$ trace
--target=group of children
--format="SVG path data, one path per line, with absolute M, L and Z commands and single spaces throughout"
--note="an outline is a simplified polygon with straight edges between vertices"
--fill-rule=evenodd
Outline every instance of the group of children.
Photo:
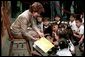
M 45 37 L 51 42 L 56 46 L 54 47 L 60 48 L 58 52 L 55 54 L 59 56 L 65 56 L 63 55 L 67 56 L 71 56 L 75 54 L 75 47 L 73 46 L 84 43 L 83 39 L 84 41 L 84 21 L 83 23 L 81 18 L 77 18 L 74 14 L 71 14 L 69 18 L 69 21 L 62 21 L 61 17 L 58 15 L 56 15 L 54 21 L 49 21 L 49 18 L 47 17 L 43 18 L 42 16 L 38 16 L 37 19 L 37 25 L 41 32 L 43 32 Z M 82 50 L 84 51 L 84 47 Z M 66 47 L 67 49 L 68 50 L 65 49 Z M 64 52 L 67 51 L 69 52 Z M 68 48 L 69 46 L 69 50 Z M 63 39 L 65 40 L 62 40 Z
M 30 44 L 31 48 L 32 48 L 33 48 L 32 45 L 34 42 L 35 41 L 42 37 L 44 37 L 48 39 L 51 43 L 55 45 L 55 48 L 53 52 L 56 51 L 56 55 L 61 56 L 71 56 L 76 53 L 74 52 L 75 48 L 74 46 L 79 44 L 80 46 L 81 44 L 80 48 L 84 53 L 84 47 L 83 49 L 84 45 L 83 46 L 84 40 L 83 42 L 84 38 L 84 13 L 82 13 L 81 17 L 77 16 L 76 18 L 74 14 L 70 15 L 69 19 L 68 19 L 65 21 L 61 20 L 64 19 L 60 17 L 62 16 L 56 15 L 54 20 L 53 18 L 54 21 L 48 21 L 51 20 L 47 17 L 45 17 L 43 18 L 40 14 L 45 12 L 43 11 L 45 11 L 43 6 L 42 4 L 38 2 L 35 2 L 31 5 L 30 5 L 29 9 L 20 14 L 10 27 L 10 32 L 14 39 L 15 37 L 15 39 L 18 38 L 27 40 Z M 33 49 L 31 51 L 32 53 Z M 82 49 L 81 47 L 82 45 Z M 68 20 L 70 21 L 67 21 Z

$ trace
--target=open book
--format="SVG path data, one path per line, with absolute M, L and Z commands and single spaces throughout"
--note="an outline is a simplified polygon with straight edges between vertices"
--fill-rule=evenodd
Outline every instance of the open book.
M 40 38 L 39 40 L 35 41 L 33 46 L 34 46 L 35 49 L 36 47 L 36 46 L 40 49 L 45 53 L 46 53 L 53 47 L 55 46 L 48 40 L 44 37 Z

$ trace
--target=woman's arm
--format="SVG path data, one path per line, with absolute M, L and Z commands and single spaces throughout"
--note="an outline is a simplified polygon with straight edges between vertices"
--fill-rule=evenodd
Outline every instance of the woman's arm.
M 44 37 L 44 34 L 40 32 L 41 31 L 37 28 L 36 21 L 32 16 L 31 22 L 32 24 L 32 28 L 38 33 L 40 37 Z

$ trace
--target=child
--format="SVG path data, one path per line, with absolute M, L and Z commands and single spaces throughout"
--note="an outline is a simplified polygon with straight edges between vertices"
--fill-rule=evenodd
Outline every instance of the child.
M 58 29 L 58 24 L 54 23 L 52 25 L 52 34 L 53 44 L 56 45 L 57 44 L 59 40 Z
M 46 16 L 43 20 L 43 29 L 45 37 L 51 42 L 52 42 L 51 37 L 52 39 L 51 34 L 51 25 L 49 23 L 49 18 L 47 17 Z
M 43 20 L 42 16 L 38 16 L 37 19 L 37 25 L 41 32 L 43 32 L 43 25 L 42 18 Z
M 78 18 L 80 19 L 76 19 L 76 26 L 77 26 L 75 31 L 73 31 L 73 35 L 75 36 L 77 41 L 80 42 L 82 38 L 85 38 L 83 37 L 84 33 L 84 25 L 82 25 L 82 19 Z
M 70 18 L 69 24 L 72 30 L 76 30 L 76 24 L 75 19 L 76 19 L 74 15 L 72 14 L 71 13 L 69 20 Z
M 61 56 L 72 56 L 72 55 L 68 47 L 68 44 L 66 40 L 65 39 L 61 39 L 61 41 L 59 41 L 59 46 L 61 48 L 57 51 L 56 55 Z
M 51 35 L 51 27 L 49 23 L 49 18 L 47 17 L 45 17 L 43 21 L 43 29 L 45 36 L 46 34 Z
M 61 17 L 58 15 L 56 15 L 54 20 L 56 21 L 56 24 L 60 24 L 61 20 L 60 22 Z

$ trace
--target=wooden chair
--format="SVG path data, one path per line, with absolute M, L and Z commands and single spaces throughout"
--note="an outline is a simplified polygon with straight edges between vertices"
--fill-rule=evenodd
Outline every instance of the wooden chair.
M 11 34 L 11 32 L 10 32 L 10 25 L 11 25 L 9 14 L 10 15 L 9 10 L 10 8 L 9 7 L 8 1 L 2 1 L 2 7 L 1 7 L 1 16 L 4 23 L 4 25 L 6 27 L 9 36 L 9 39 L 11 43 L 10 43 L 9 56 L 31 56 L 32 54 L 30 53 L 31 51 L 29 47 L 30 47 L 29 43 L 24 39 L 24 37 L 23 38 L 16 38 Z M 17 55 L 13 54 L 16 53 Z M 18 51 L 18 50 L 21 50 L 21 51 Z M 20 53 L 19 55 L 18 53 Z M 27 53 L 29 53 L 28 55 Z M 23 53 L 23 54 L 22 53 Z M 21 55 L 22 54 L 22 55 Z

